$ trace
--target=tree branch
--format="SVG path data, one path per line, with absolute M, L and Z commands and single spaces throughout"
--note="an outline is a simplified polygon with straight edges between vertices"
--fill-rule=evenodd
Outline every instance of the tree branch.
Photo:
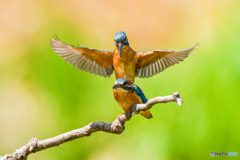
M 141 111 L 144 111 L 152 108 L 152 106 L 158 103 L 164 103 L 176 101 L 178 105 L 182 105 L 183 103 L 180 97 L 178 92 L 176 92 L 172 95 L 161 97 L 156 97 L 152 99 L 150 99 L 147 103 L 143 104 L 136 104 L 132 107 L 130 111 L 125 112 L 125 113 L 120 115 L 116 120 L 111 123 L 99 122 L 90 123 L 84 127 L 67 132 L 52 138 L 47 139 L 43 140 L 38 140 L 35 136 L 24 146 L 19 149 L 18 149 L 12 154 L 7 154 L 2 157 L 0 157 L 0 160 L 27 160 L 27 156 L 32 153 L 33 153 L 52 147 L 57 146 L 66 142 L 79 138 L 87 136 L 89 136 L 93 133 L 99 131 L 103 131 L 109 133 L 121 134 L 124 130 L 125 128 L 124 126 L 125 122 L 130 120 L 133 115 L 137 114 Z

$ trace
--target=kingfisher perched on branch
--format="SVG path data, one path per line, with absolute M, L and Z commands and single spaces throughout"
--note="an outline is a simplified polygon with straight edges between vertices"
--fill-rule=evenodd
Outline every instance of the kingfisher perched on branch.
M 116 79 L 123 78 L 130 80 L 131 83 L 133 83 L 136 77 L 142 78 L 146 78 L 151 77 L 171 66 L 182 61 L 195 49 L 196 45 L 190 48 L 182 50 L 154 50 L 150 51 L 138 52 L 134 51 L 129 45 L 128 39 L 125 32 L 121 31 L 116 33 L 114 39 L 116 47 L 113 52 L 93 49 L 79 46 L 79 47 L 69 45 L 60 41 L 57 37 L 53 37 L 51 44 L 50 44 L 54 51 L 67 62 L 73 66 L 83 71 L 89 72 L 98 75 L 106 77 L 110 77 L 114 69 Z
M 131 109 L 131 107 L 135 104 L 144 104 L 148 101 L 141 89 L 137 86 L 131 83 L 127 80 L 123 78 L 122 78 L 115 80 L 115 85 L 111 88 L 113 88 L 113 91 L 114 97 L 118 104 L 122 107 L 125 112 Z M 141 111 L 139 114 L 144 117 L 149 119 L 152 118 L 152 115 L 149 110 L 145 110 L 147 111 Z

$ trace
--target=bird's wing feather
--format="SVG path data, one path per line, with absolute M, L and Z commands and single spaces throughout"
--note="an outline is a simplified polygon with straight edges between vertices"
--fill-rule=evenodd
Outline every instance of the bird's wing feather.
M 62 42 L 56 37 L 54 37 L 51 42 L 50 44 L 52 48 L 56 53 L 58 55 L 63 58 L 63 59 L 74 67 L 75 67 L 83 71 L 89 72 L 98 75 L 106 77 L 110 77 L 113 72 L 114 68 L 113 67 L 113 52 L 104 51 L 92 49 L 91 48 L 79 47 L 72 46 Z
M 137 86 L 133 84 L 133 92 L 136 92 L 137 96 L 141 99 L 144 104 L 147 103 L 148 100 L 147 99 L 141 89 Z M 152 116 L 151 112 L 148 110 L 144 111 L 141 111 L 139 114 L 144 117 L 149 119 L 154 117 Z
M 133 91 L 136 92 L 137 96 L 140 97 L 140 98 L 144 104 L 145 103 L 148 101 L 141 89 L 139 87 L 135 85 L 133 85 Z
M 151 77 L 156 74 L 161 72 L 167 68 L 174 65 L 174 64 L 179 63 L 179 62 L 184 60 L 195 48 L 198 44 L 197 44 L 192 47 L 184 50 L 157 50 L 142 52 L 138 52 L 138 62 L 136 68 L 136 77 L 142 78 L 146 78 Z

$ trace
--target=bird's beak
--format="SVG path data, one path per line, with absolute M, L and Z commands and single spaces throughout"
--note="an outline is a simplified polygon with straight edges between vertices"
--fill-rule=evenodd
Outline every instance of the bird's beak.
M 112 88 L 113 89 L 120 88 L 121 86 L 121 84 L 117 83 L 119 84 L 115 84 Z
M 121 59 L 122 47 L 123 46 L 121 42 L 119 42 L 118 44 L 119 50 L 119 54 Z

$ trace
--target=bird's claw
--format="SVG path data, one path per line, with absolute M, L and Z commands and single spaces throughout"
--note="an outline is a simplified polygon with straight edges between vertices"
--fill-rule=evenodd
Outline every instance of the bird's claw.
M 131 84 L 133 84 L 135 82 L 128 80 L 127 81 Z
M 119 116 L 118 114 L 118 120 L 122 115 L 124 114 L 120 114 Z

